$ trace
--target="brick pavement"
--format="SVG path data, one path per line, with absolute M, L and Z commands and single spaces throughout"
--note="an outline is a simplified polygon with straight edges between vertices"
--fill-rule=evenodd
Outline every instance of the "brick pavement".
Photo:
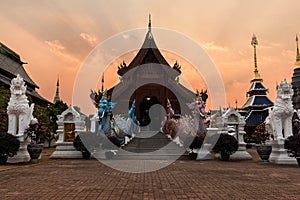
M 44 154 L 43 158 L 39 164 L 14 165 L 0 166 L 0 199 L 46 199 L 128 199 L 300 199 L 300 168 L 296 166 L 268 164 L 259 163 L 255 150 L 250 150 L 251 154 L 255 156 L 253 161 L 236 161 L 224 162 L 215 160 L 203 161 L 179 160 L 165 168 L 154 172 L 139 174 L 128 173 L 117 171 L 106 166 L 95 160 L 75 160 L 71 159 L 57 160 L 52 160 L 48 159 L 49 153 Z

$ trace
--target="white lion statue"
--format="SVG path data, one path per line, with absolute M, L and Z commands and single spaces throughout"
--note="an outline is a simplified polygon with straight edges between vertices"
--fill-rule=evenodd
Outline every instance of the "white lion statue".
M 29 106 L 29 102 L 26 95 L 25 96 L 26 88 L 25 83 L 23 79 L 24 78 L 21 78 L 19 74 L 18 74 L 16 78 L 12 79 L 10 89 L 11 95 L 10 100 L 8 104 L 7 111 L 9 123 L 8 121 L 8 133 L 15 135 L 18 137 L 23 136 L 25 130 L 28 126 L 31 120 L 34 119 L 32 114 L 34 108 L 34 104 L 31 104 L 30 108 Z
M 292 84 L 288 82 L 284 79 L 277 88 L 277 98 L 272 109 L 269 110 L 269 115 L 266 119 L 266 123 L 267 127 L 273 135 L 275 140 L 282 139 L 286 138 L 292 135 L 292 120 L 294 109 L 293 110 L 292 99 L 293 93 Z

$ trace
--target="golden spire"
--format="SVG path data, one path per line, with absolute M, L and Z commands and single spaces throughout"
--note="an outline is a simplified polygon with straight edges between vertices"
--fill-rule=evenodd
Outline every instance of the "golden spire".
M 254 76 L 252 80 L 250 81 L 253 82 L 261 82 L 263 81 L 258 72 L 257 61 L 256 51 L 256 47 L 258 44 L 258 42 L 256 37 L 253 33 L 253 35 L 252 39 L 251 44 L 254 48 Z
M 296 42 L 297 50 L 296 57 L 295 68 L 300 68 L 300 57 L 298 43 L 298 38 L 296 34 Z

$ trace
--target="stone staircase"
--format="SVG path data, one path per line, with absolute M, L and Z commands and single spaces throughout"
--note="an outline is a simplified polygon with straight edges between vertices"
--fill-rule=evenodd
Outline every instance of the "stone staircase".
M 113 158 L 122 160 L 126 159 L 131 160 L 169 160 L 184 159 L 188 159 L 188 155 L 184 148 L 171 141 L 167 136 L 160 132 L 154 131 L 142 131 L 134 137 L 126 146 L 119 150 L 118 149 L 117 155 Z

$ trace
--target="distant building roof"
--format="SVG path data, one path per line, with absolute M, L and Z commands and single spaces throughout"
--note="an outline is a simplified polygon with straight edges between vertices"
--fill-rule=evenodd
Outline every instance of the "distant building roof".
M 264 121 L 265 121 L 265 120 L 269 113 L 268 109 L 263 109 L 265 110 L 251 110 L 247 116 L 246 116 L 245 120 L 247 125 L 250 126 L 256 126 L 260 124 Z
M 268 107 L 273 106 L 273 102 L 265 95 L 253 95 L 255 96 L 250 96 L 247 100 L 243 107 L 242 108 L 242 109 L 257 108 L 264 108 Z
M 268 91 L 267 87 L 266 89 L 265 86 L 260 82 L 253 82 L 248 92 L 255 90 L 266 91 Z

